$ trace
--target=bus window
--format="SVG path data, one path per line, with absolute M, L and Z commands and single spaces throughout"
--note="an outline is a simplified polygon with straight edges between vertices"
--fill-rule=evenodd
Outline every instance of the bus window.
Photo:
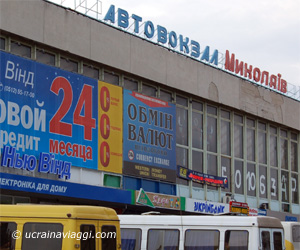
M 270 250 L 271 248 L 270 236 L 270 232 L 268 231 L 263 231 L 261 232 L 262 246 L 262 250 Z
M 62 241 L 63 237 L 58 237 L 63 235 L 63 225 L 58 223 L 25 223 L 23 227 L 22 242 L 22 250 L 41 250 L 39 249 L 48 250 L 58 250 L 62 249 Z
M 0 249 L 10 250 L 14 250 L 15 248 L 15 240 L 12 236 L 12 234 L 15 230 L 16 232 L 17 227 L 16 223 L 12 222 L 0 222 L 0 234 L 1 232 L 0 239 Z
M 293 225 L 292 228 L 292 238 L 293 242 L 300 242 L 300 226 L 298 225 Z
M 117 244 L 117 240 L 116 235 L 117 235 L 116 231 L 116 227 L 114 226 L 109 226 L 106 225 L 102 226 L 101 236 L 102 246 L 101 250 L 116 250 Z
M 141 236 L 142 232 L 141 229 L 124 228 L 122 229 L 121 230 L 121 240 L 122 250 L 140 250 L 141 248 Z
M 150 229 L 148 232 L 147 246 L 147 250 L 155 250 L 159 249 L 164 250 L 177 250 L 179 247 L 179 230 L 165 229 Z
M 282 237 L 282 233 L 280 232 L 273 232 L 274 244 L 274 250 L 280 250 L 284 249 L 282 247 L 283 238 Z
M 187 250 L 215 250 L 219 249 L 219 242 L 220 232 L 217 230 L 186 230 L 185 235 L 184 249 Z
M 248 250 L 248 235 L 249 235 L 248 231 L 244 230 L 227 230 L 225 233 L 225 243 L 224 249 L 227 250 Z
M 95 244 L 95 238 L 96 240 L 95 233 L 95 226 L 93 225 L 86 225 L 82 224 L 84 225 L 80 225 L 81 238 L 80 240 L 81 250 L 94 250 L 96 249 Z

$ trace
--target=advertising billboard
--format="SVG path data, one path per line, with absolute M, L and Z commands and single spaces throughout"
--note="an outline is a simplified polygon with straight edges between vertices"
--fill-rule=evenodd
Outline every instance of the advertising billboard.
M 13 166 L 23 169 L 32 167 L 28 157 L 39 159 L 41 153 L 45 153 L 49 156 L 43 154 L 43 169 L 56 172 L 61 169 L 61 161 L 66 161 L 70 165 L 93 169 L 97 169 L 98 155 L 98 133 L 97 129 L 98 119 L 97 101 L 98 97 L 98 81 L 84 76 L 39 63 L 0 51 L 1 60 L 0 81 L 0 126 L 0 149 L 2 154 L 5 150 L 6 163 L 10 164 L 8 159 L 17 159 L 18 163 Z M 26 159 L 25 155 L 29 155 Z
M 176 182 L 176 110 L 175 105 L 161 100 L 128 90 L 124 89 L 123 97 L 124 99 L 123 111 L 124 117 L 124 131 L 123 158 L 124 162 L 123 167 L 123 174 L 128 175 L 171 182 Z
M 100 155 L 99 160 L 98 168 L 101 170 L 115 173 L 122 174 L 122 151 L 123 129 L 123 122 L 122 118 L 123 106 L 123 101 L 122 88 L 118 86 L 113 85 L 99 81 L 99 138 L 98 151 Z

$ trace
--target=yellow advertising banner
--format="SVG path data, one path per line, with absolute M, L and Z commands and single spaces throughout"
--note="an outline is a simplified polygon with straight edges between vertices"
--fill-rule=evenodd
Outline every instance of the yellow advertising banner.
M 123 103 L 122 88 L 114 85 L 99 81 L 99 98 L 98 109 L 99 107 L 98 116 L 99 123 L 98 125 L 99 129 L 98 142 L 98 151 L 99 155 L 98 164 L 98 169 L 104 171 L 115 173 L 122 174 L 122 164 L 123 156 L 122 158 L 123 120 Z

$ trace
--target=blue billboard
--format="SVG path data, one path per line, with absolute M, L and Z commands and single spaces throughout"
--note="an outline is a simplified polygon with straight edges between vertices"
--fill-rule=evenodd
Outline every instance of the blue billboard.
M 175 105 L 161 100 L 128 90 L 124 89 L 123 98 L 124 102 L 123 107 L 124 122 L 123 129 L 123 136 L 124 140 L 123 145 L 123 174 L 128 175 L 171 182 L 176 182 L 176 109 Z
M 7 159 L 19 161 L 17 166 L 24 169 L 30 167 L 31 162 L 22 155 L 32 155 L 31 159 L 40 159 L 40 153 L 50 154 L 44 160 L 44 168 L 62 169 L 55 165 L 65 162 L 74 166 L 97 169 L 98 155 L 98 134 L 97 130 L 98 118 L 97 112 L 98 88 L 98 81 L 90 78 L 29 60 L 0 51 L 1 60 L 0 79 L 0 146 L 1 154 L 5 154 Z M 7 161 L 8 166 L 17 165 Z

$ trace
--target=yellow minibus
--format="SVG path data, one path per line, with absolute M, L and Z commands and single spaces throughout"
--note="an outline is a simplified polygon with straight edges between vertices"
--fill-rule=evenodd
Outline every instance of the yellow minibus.
M 116 212 L 112 209 L 103 207 L 91 206 L 51 205 L 37 205 L 30 204 L 26 205 L 0 205 L 0 250 L 7 250 L 73 250 L 121 250 L 120 225 Z

